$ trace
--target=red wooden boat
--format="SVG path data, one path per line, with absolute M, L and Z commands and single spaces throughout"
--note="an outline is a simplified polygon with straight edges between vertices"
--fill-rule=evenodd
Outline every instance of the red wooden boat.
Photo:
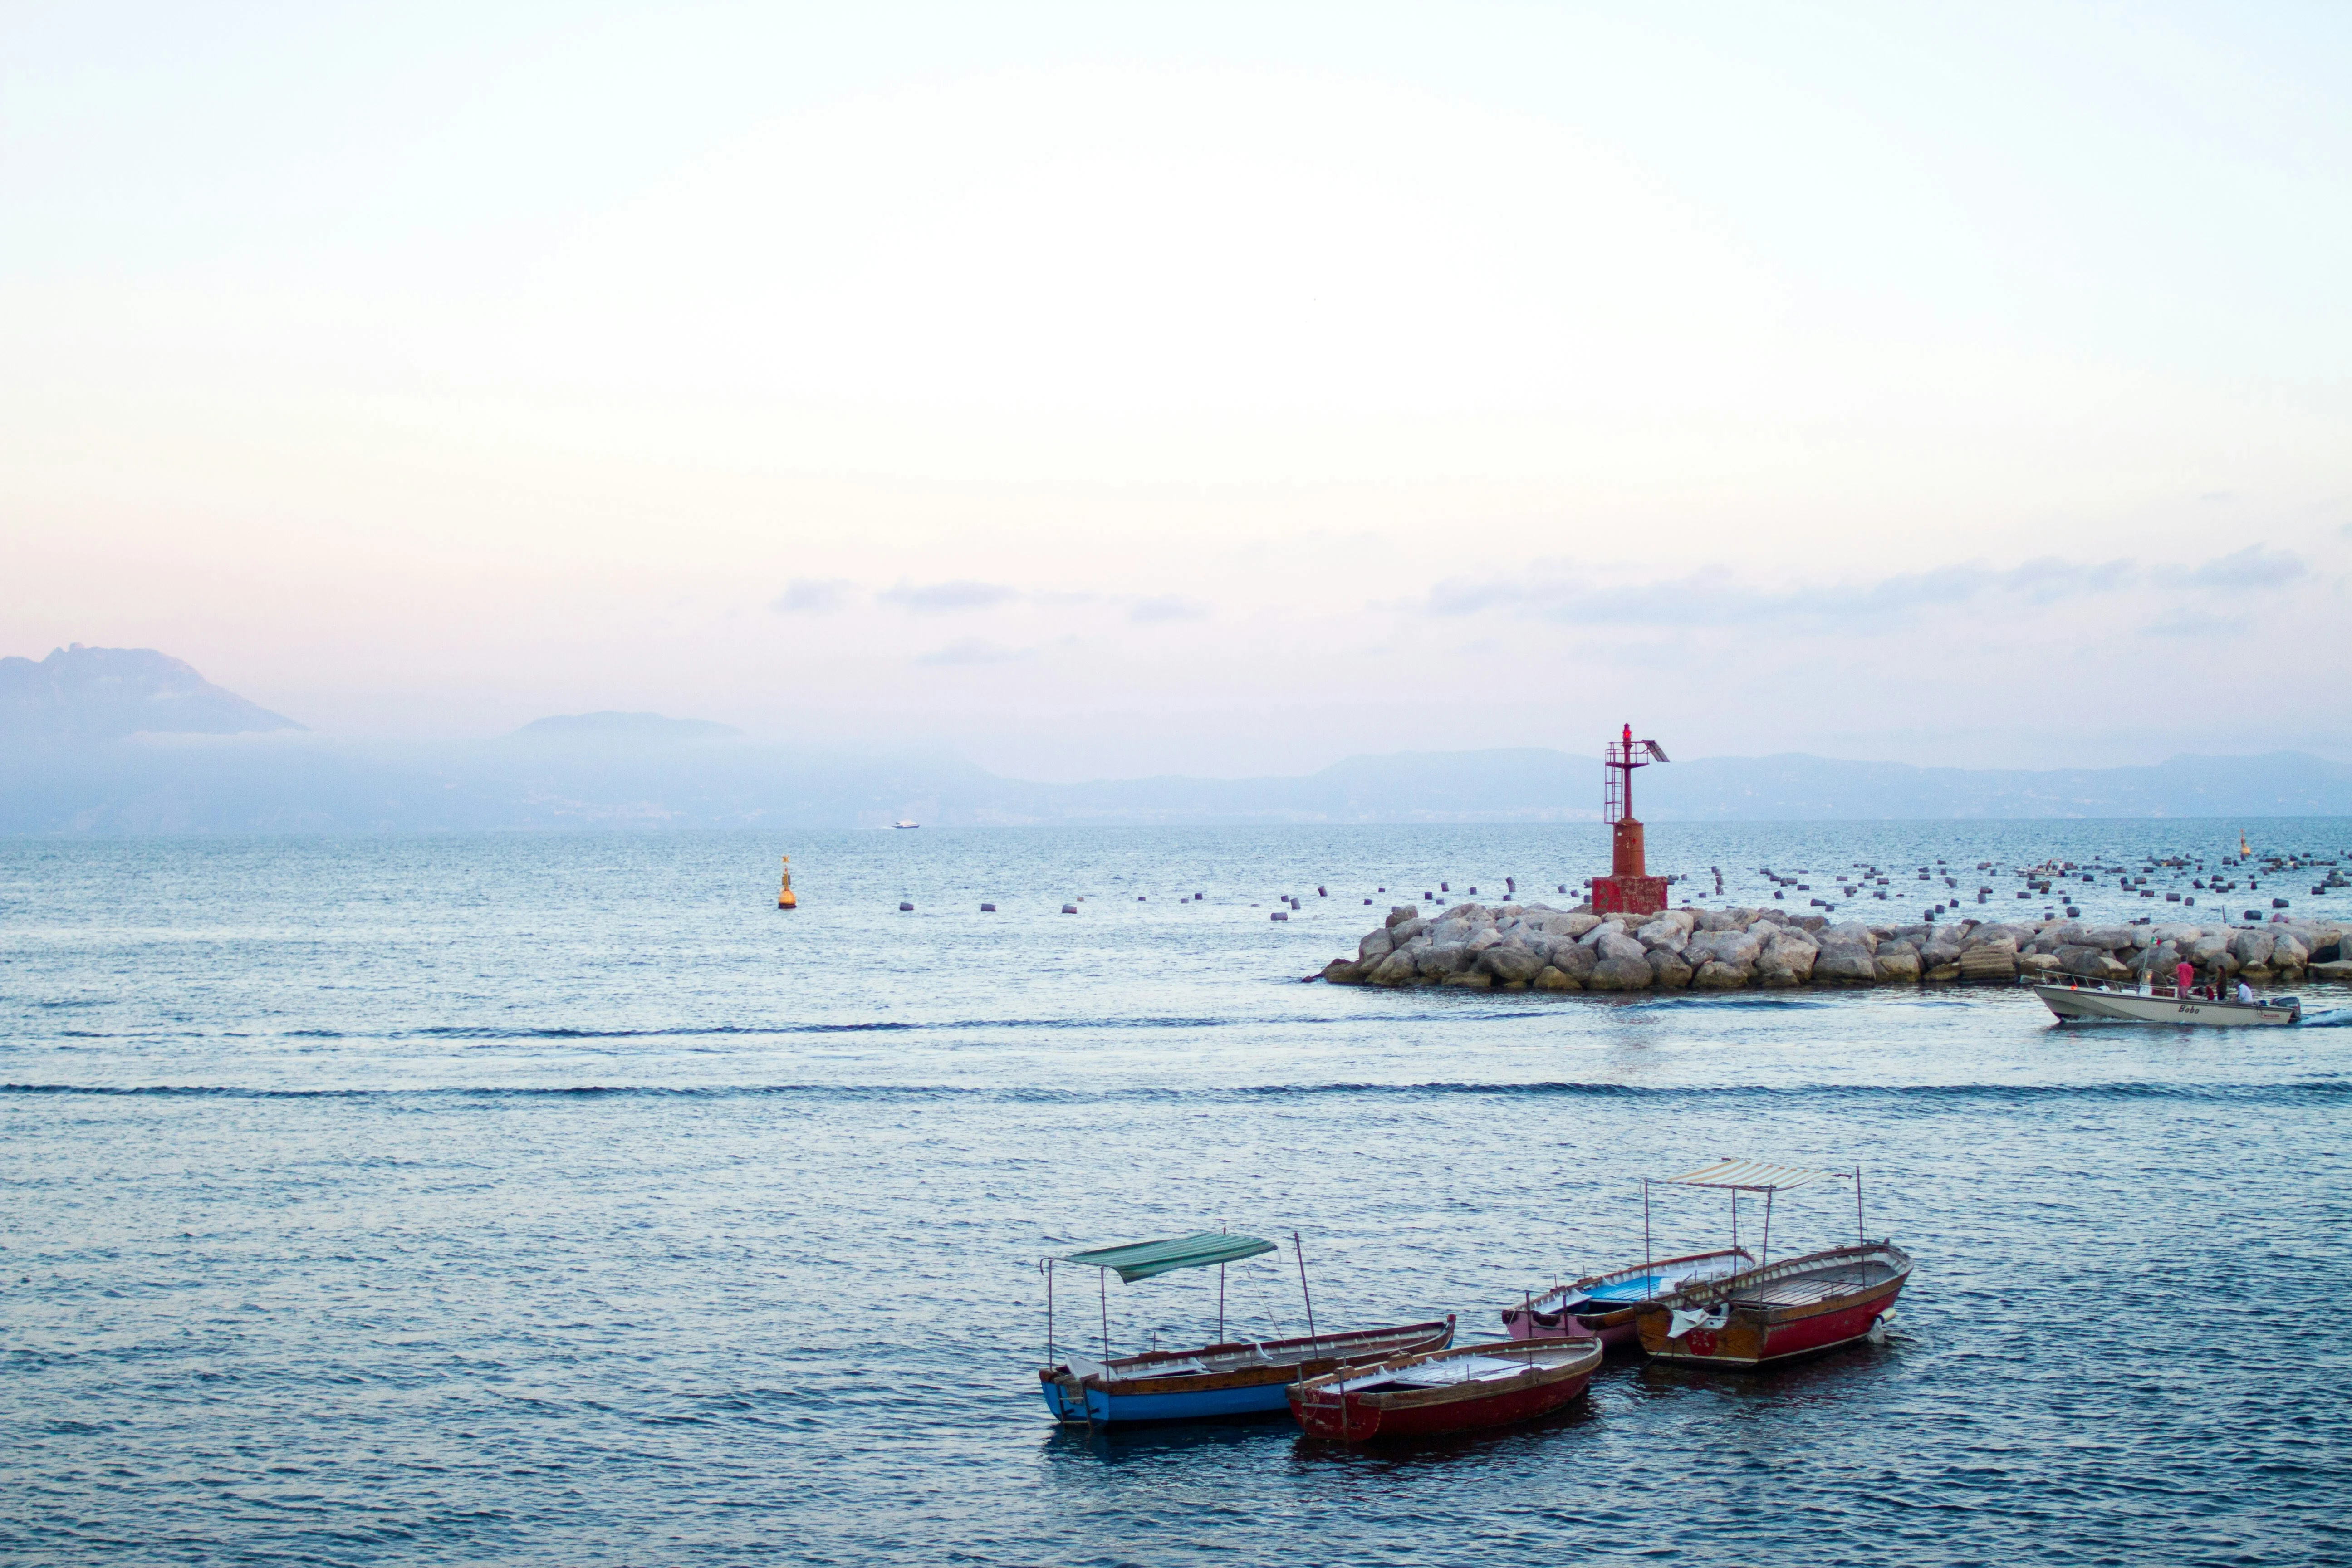
M 1643 1352 L 1663 1361 L 1735 1368 L 1761 1367 L 1823 1352 L 1868 1337 L 1891 1312 L 1914 1265 L 1906 1252 L 1886 1240 L 1808 1253 L 1721 1280 L 1699 1284 L 1643 1309 L 1635 1322 Z
M 1872 1335 L 1890 1313 L 1913 1266 L 1910 1258 L 1889 1240 L 1870 1242 L 1864 1228 L 1860 1167 L 1842 1172 L 1726 1158 L 1661 1184 L 1728 1191 L 1731 1196 L 1735 1247 L 1741 1194 L 1760 1194 L 1764 1200 L 1760 1266 L 1716 1279 L 1697 1280 L 1643 1306 L 1634 1318 L 1642 1350 L 1661 1360 L 1727 1367 L 1759 1367 L 1821 1352 Z M 1814 1184 L 1851 1179 L 1855 1185 L 1856 1243 L 1772 1262 L 1770 1256 L 1770 1226 L 1776 1194 Z
M 1521 1423 L 1553 1413 L 1582 1395 L 1604 1352 L 1596 1340 L 1484 1342 L 1434 1352 L 1393 1358 L 1369 1368 L 1347 1370 L 1301 1381 L 1287 1391 L 1292 1413 L 1307 1436 L 1347 1442 L 1429 1436 Z

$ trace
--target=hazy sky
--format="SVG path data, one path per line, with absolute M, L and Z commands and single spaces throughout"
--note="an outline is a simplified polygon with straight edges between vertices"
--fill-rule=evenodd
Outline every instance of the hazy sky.
M 341 734 L 490 734 L 549 712 L 646 708 L 818 742 L 943 746 L 1025 776 L 1303 771 L 1352 752 L 1535 744 L 1591 749 L 1624 717 L 1689 755 L 1790 749 L 1921 762 L 2095 763 L 2285 744 L 2352 757 L 2352 9 L 2341 5 L 880 6 L 12 5 L 0 22 L 0 654 L 79 642 L 163 647 L 261 703 Z

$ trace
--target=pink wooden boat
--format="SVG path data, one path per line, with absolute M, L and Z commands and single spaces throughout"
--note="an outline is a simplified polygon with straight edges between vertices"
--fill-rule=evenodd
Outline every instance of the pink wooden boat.
M 1633 1264 L 1562 1285 L 1500 1311 L 1505 1329 L 1512 1340 L 1595 1339 L 1611 1350 L 1636 1343 L 1635 1317 L 1640 1308 L 1696 1283 L 1725 1278 L 1754 1266 L 1756 1260 L 1744 1248 L 1733 1248 Z

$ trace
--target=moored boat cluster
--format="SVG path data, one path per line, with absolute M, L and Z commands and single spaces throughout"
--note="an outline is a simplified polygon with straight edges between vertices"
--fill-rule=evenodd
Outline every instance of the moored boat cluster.
M 1612 1348 L 1698 1367 L 1755 1372 L 1867 1342 L 1882 1342 L 1914 1264 L 1899 1246 L 1864 1235 L 1861 1173 L 1724 1157 L 1683 1176 L 1643 1184 L 1643 1249 L 1641 1259 L 1506 1305 L 1500 1315 L 1508 1338 L 1454 1344 L 1456 1316 L 1402 1325 L 1318 1333 L 1301 1244 L 1293 1233 L 1308 1335 L 1269 1342 L 1226 1338 L 1225 1266 L 1276 1251 L 1274 1242 L 1222 1229 L 1063 1255 L 1042 1260 L 1046 1284 L 1048 1363 L 1037 1372 L 1045 1404 L 1057 1421 L 1091 1427 L 1145 1422 L 1224 1419 L 1288 1410 L 1307 1436 L 1349 1442 L 1429 1436 L 1538 1419 L 1577 1400 Z M 1086 1266 L 1129 1282 L 1180 1269 L 1218 1268 L 1219 1339 L 1200 1347 L 1112 1356 L 1107 1289 L 1101 1298 L 1102 1360 L 1058 1352 L 1054 1334 L 1053 1263 Z M 1774 1260 L 1770 1249 L 1772 1197 L 1818 1182 L 1853 1182 L 1856 1241 Z M 1705 1253 L 1657 1258 L 1649 1225 L 1653 1187 L 1707 1188 L 1732 1195 L 1733 1245 Z M 1758 1255 L 1737 1242 L 1741 1196 L 1763 1198 Z
M 1320 973 L 1330 984 L 1558 991 L 1719 990 L 1970 982 L 2008 983 L 2036 974 L 2117 982 L 2158 973 L 2169 979 L 2184 961 L 2196 968 L 2201 984 L 2242 979 L 2259 984 L 2291 984 L 2303 978 L 2352 979 L 2352 930 L 2329 921 L 2284 921 L 2257 925 L 2157 921 L 2105 925 L 2074 919 L 1879 923 L 1765 909 L 1676 909 L 1648 915 L 1595 914 L 1588 905 L 1564 910 L 1545 905 L 1465 903 L 1428 915 L 1417 905 L 1395 906 L 1383 925 L 1362 938 L 1355 958 L 1334 959 Z

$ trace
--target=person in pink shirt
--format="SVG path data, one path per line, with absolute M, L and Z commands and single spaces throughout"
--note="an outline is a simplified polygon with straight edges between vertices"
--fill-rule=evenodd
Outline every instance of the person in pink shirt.
M 2192 963 L 2184 959 L 2178 964 L 2176 973 L 2176 994 L 2182 998 L 2191 995 L 2195 981 L 2195 969 Z

